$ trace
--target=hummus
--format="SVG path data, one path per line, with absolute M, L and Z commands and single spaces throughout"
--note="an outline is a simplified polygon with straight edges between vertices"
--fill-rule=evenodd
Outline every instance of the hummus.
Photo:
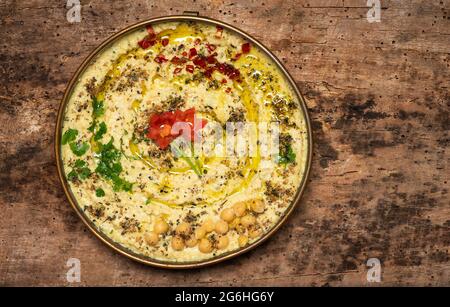
M 274 61 L 256 46 L 239 35 L 222 27 L 200 22 L 165 22 L 150 25 L 126 34 L 113 42 L 92 60 L 77 81 L 64 112 L 61 148 L 64 172 L 77 204 L 100 232 L 128 250 L 153 259 L 172 263 L 197 262 L 235 251 L 255 242 L 271 230 L 290 207 L 305 173 L 308 145 L 305 116 L 302 112 L 295 92 Z

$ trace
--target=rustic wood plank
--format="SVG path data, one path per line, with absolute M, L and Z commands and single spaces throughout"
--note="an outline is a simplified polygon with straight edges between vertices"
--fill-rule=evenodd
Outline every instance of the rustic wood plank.
M 75 257 L 82 261 L 82 285 L 366 285 L 367 259 L 375 256 L 382 261 L 382 285 L 449 285 L 450 275 L 449 255 L 450 235 L 449 183 L 450 27 L 450 1 L 382 1 L 381 23 L 369 23 L 366 19 L 367 8 L 364 0 L 294 1 L 164 1 L 82 1 L 82 23 L 69 24 L 65 18 L 65 1 L 48 0 L 18 1 L 5 0 L 0 5 L 0 123 L 0 220 L 0 285 L 66 285 L 67 258 Z M 272 239 L 254 251 L 230 261 L 204 269 L 187 271 L 168 271 L 143 266 L 113 252 L 90 234 L 69 206 L 58 181 L 53 152 L 53 133 L 57 109 L 69 79 L 86 56 L 104 39 L 118 30 L 146 18 L 181 13 L 185 10 L 199 10 L 203 15 L 223 20 L 241 28 L 262 41 L 285 63 L 306 98 L 311 115 L 315 140 L 312 175 L 303 199 L 291 218 Z

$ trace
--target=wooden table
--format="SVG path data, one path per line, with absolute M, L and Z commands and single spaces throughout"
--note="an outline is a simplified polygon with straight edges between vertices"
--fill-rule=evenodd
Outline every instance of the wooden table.
M 78 258 L 81 262 L 81 285 L 334 285 L 450 285 L 449 249 L 450 239 L 449 174 L 450 1 L 381 1 L 381 21 L 368 23 L 366 0 L 290 1 L 283 0 L 235 1 L 162 1 L 82 1 L 81 23 L 69 23 L 66 19 L 66 1 L 49 0 L 19 1 L 6 0 L 0 3 L 0 205 L 0 285 L 66 285 L 67 259 Z M 101 243 L 82 223 L 68 204 L 57 177 L 53 149 L 56 114 L 67 83 L 84 58 L 104 39 L 121 29 L 146 18 L 181 13 L 186 10 L 194 10 L 237 26 L 260 40 L 279 57 L 294 77 L 307 102 L 312 120 L 315 145 L 311 178 L 301 203 L 281 230 L 262 246 L 233 260 L 207 268 L 188 271 L 170 271 L 143 266 L 117 254 Z M 378 258 L 381 262 L 381 283 L 369 283 L 366 278 L 368 258 Z

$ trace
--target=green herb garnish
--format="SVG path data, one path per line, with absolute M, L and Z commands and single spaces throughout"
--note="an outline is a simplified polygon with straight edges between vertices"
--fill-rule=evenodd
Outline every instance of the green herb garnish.
M 78 179 L 83 180 L 87 178 L 91 175 L 91 170 L 87 167 L 87 163 L 84 161 L 79 159 L 75 161 L 73 168 L 71 172 L 69 172 L 67 176 L 69 181 L 74 181 Z
M 95 96 L 92 101 L 93 113 L 93 117 L 96 118 L 97 118 L 103 115 L 105 111 L 104 106 L 104 102 L 101 100 L 97 100 L 97 99 Z
M 96 141 L 100 140 L 107 131 L 107 128 L 105 123 L 103 122 L 99 124 L 99 127 L 94 136 L 94 140 Z
M 73 142 L 69 144 L 72 151 L 76 156 L 80 156 L 84 155 L 89 148 L 89 145 L 85 142 L 81 143 Z
M 62 145 L 66 145 L 66 144 L 75 140 L 78 134 L 78 130 L 69 128 L 63 135 L 61 141 Z
M 101 188 L 97 188 L 95 192 L 97 197 L 104 197 L 105 195 L 105 193 L 103 189 Z
M 286 165 L 290 163 L 294 163 L 296 158 L 296 155 L 293 150 L 291 145 L 290 144 L 285 147 L 284 150 L 280 150 L 280 154 L 277 158 L 277 163 Z
M 99 161 L 95 172 L 101 176 L 112 181 L 114 191 L 131 191 L 133 184 L 127 181 L 119 176 L 123 170 L 120 162 L 121 152 L 114 147 L 113 142 L 113 137 L 107 144 L 100 144 Z

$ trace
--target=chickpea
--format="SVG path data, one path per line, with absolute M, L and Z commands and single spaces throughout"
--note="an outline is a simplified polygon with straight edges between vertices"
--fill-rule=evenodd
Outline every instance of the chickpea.
M 212 232 L 214 230 L 215 226 L 215 225 L 214 221 L 210 218 L 209 218 L 205 220 L 203 224 L 203 227 L 207 233 Z
M 156 221 L 153 229 L 156 234 L 162 234 L 166 233 L 169 229 L 169 225 L 162 219 L 157 219 Z
M 263 213 L 265 208 L 265 205 L 263 201 L 259 199 L 252 201 L 250 206 L 252 210 L 256 213 Z
M 206 238 L 202 238 L 199 243 L 198 247 L 200 252 L 205 253 L 210 253 L 212 250 L 212 245 L 210 241 Z
M 178 236 L 174 236 L 171 241 L 171 245 L 174 250 L 180 251 L 184 249 L 184 242 L 182 238 Z
M 159 241 L 159 237 L 157 233 L 153 232 L 150 232 L 145 234 L 144 238 L 147 244 L 151 246 L 155 246 L 158 242 Z
M 235 217 L 235 213 L 233 209 L 231 208 L 227 208 L 223 210 L 220 215 L 221 219 L 229 223 L 230 222 L 232 222 Z
M 234 203 L 233 208 L 234 212 L 237 217 L 241 217 L 245 214 L 246 210 L 246 206 L 245 202 L 239 202 L 235 204 Z
M 244 227 L 248 227 L 254 225 L 256 222 L 256 218 L 252 215 L 248 214 L 241 218 L 241 223 Z
M 191 232 L 191 227 L 189 223 L 183 222 L 176 227 L 176 233 L 182 235 L 180 234 L 187 235 Z
M 238 225 L 239 227 L 240 222 L 240 218 L 235 218 L 229 225 L 230 228 L 233 229 L 237 229 Z
M 238 243 L 240 247 L 245 247 L 243 246 L 247 245 L 248 241 L 248 237 L 244 235 L 240 235 L 238 238 Z
M 185 242 L 186 246 L 189 247 L 193 247 L 197 245 L 198 241 L 195 237 L 196 236 L 190 236 Z
M 217 248 L 221 250 L 226 249 L 229 244 L 229 240 L 228 236 L 222 236 L 218 238 Z
M 261 233 L 261 229 L 257 228 L 254 228 L 248 231 L 250 232 L 248 234 L 250 238 L 255 238 L 259 237 Z
M 206 234 L 206 229 L 205 231 L 204 227 L 200 227 L 195 230 L 195 238 L 198 240 L 202 239 Z
M 221 220 L 217 222 L 215 226 L 215 231 L 219 234 L 223 234 L 227 233 L 229 228 L 228 223 L 222 220 Z

